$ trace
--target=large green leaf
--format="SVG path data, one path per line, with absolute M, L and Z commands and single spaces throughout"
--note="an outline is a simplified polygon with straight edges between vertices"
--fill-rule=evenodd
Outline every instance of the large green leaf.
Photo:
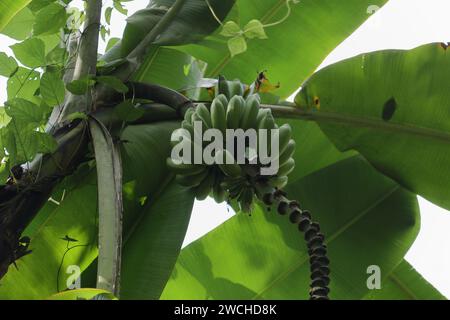
M 37 36 L 38 35 L 46 35 L 58 33 L 60 29 L 66 25 L 68 16 L 66 13 L 66 9 L 64 6 L 57 3 L 51 3 L 43 8 L 37 12 L 36 16 L 36 20 L 33 26 L 33 34 Z
M 0 1 L 0 33 L 3 29 L 16 14 L 28 4 L 32 0 L 4 0 Z
M 171 184 L 173 178 L 166 165 L 166 159 L 170 154 L 170 136 L 173 130 L 180 125 L 175 122 L 164 122 L 152 125 L 129 126 L 120 137 L 126 142 L 123 147 L 124 182 L 126 182 L 124 189 L 125 221 L 124 230 L 125 235 L 122 264 L 121 298 L 130 299 L 134 298 L 145 299 L 154 299 L 159 297 L 170 274 L 181 247 L 190 217 L 194 196 L 181 187 Z
M 14 58 L 7 55 L 3 52 L 0 52 L 0 76 L 7 77 L 9 78 L 13 73 L 17 71 L 18 67 L 18 65 L 15 59 Z
M 361 299 L 368 293 L 366 269 L 371 265 L 378 265 L 384 274 L 389 274 L 402 260 L 404 255 L 415 238 L 419 228 L 419 211 L 417 201 L 414 195 L 402 189 L 395 183 L 377 172 L 361 157 L 355 156 L 326 167 L 291 184 L 287 189 L 290 198 L 298 199 L 304 208 L 308 208 L 320 223 L 327 240 L 331 262 L 331 298 L 348 299 Z M 308 297 L 309 273 L 308 257 L 303 237 L 289 221 L 273 212 L 265 212 L 258 208 L 250 216 L 239 214 L 183 250 L 162 297 L 168 299 L 302 299 Z
M 22 42 L 12 45 L 11 48 L 14 53 L 16 58 L 23 64 L 28 67 L 33 68 L 41 67 L 46 65 L 45 49 L 46 47 L 44 41 L 38 38 L 30 38 Z
M 403 262 L 383 281 L 381 290 L 372 290 L 363 298 L 373 300 L 377 299 L 380 300 L 442 300 L 446 298 L 422 277 L 407 261 L 403 260 Z
M 341 152 L 334 146 L 320 129 L 316 123 L 297 120 L 290 120 L 287 122 L 291 125 L 292 131 L 292 137 L 296 143 L 296 148 L 293 156 L 296 162 L 295 170 L 289 175 L 289 183 L 292 183 L 308 175 L 320 170 L 337 162 L 353 156 L 357 153 L 353 152 Z M 282 121 L 277 121 L 281 124 L 285 122 Z
M 154 83 L 165 86 L 172 89 L 182 91 L 188 96 L 195 99 L 198 97 L 198 91 L 197 84 L 204 75 L 205 67 L 204 63 L 181 51 L 165 47 L 153 46 L 149 51 L 143 63 L 133 76 L 133 80 L 141 82 Z M 101 58 L 105 61 L 110 62 L 121 57 L 117 52 L 120 48 L 120 43 L 117 47 L 112 49 Z
M 50 106 L 57 106 L 61 104 L 64 100 L 65 90 L 64 83 L 59 73 L 55 72 L 45 72 L 42 76 L 40 84 L 40 92 L 42 97 L 46 103 Z
M 46 108 L 41 107 L 29 101 L 20 98 L 16 98 L 7 102 L 5 108 L 6 114 L 12 118 L 29 124 L 35 124 L 35 128 L 41 123 L 44 117 L 46 112 Z
M 317 121 L 326 134 L 340 150 L 355 149 L 367 158 L 377 169 L 396 180 L 404 186 L 443 207 L 450 209 L 450 120 L 450 92 L 447 87 L 450 82 L 450 75 L 447 71 L 450 67 L 450 57 L 445 46 L 438 44 L 429 44 L 409 51 L 391 50 L 366 54 L 329 66 L 311 77 L 304 86 L 301 93 L 296 97 L 297 104 L 302 107 L 304 114 Z M 313 103 L 320 103 L 319 111 Z
M 134 78 L 142 82 L 153 83 L 171 88 L 175 90 L 184 91 L 189 97 L 196 97 L 198 94 L 196 86 L 199 81 L 203 78 L 205 66 L 202 62 L 197 60 L 189 55 L 180 51 L 168 48 L 160 47 L 153 47 L 140 69 L 135 74 Z
M 212 78 L 222 74 L 229 78 L 238 78 L 247 83 L 253 82 L 256 78 L 256 72 L 268 69 L 269 76 L 273 82 L 281 81 L 281 87 L 275 94 L 286 97 L 293 93 L 302 81 L 314 71 L 331 51 L 369 17 L 367 10 L 370 5 L 383 5 L 387 0 L 303 0 L 295 5 L 291 4 L 292 12 L 288 19 L 275 27 L 266 28 L 267 40 L 252 39 L 248 41 L 248 48 L 246 52 L 232 58 L 227 47 L 227 39 L 217 33 L 195 45 L 185 47 L 185 50 L 194 56 L 208 63 L 207 77 Z M 252 19 L 258 19 L 265 24 L 277 21 L 286 15 L 286 0 L 238 0 L 235 7 L 237 12 L 233 14 L 244 25 Z
M 30 69 L 19 67 L 18 69 L 12 77 L 8 79 L 7 84 L 7 91 L 8 99 L 12 99 L 17 97 L 26 99 L 34 102 L 38 102 L 35 95 L 36 91 L 40 85 L 40 76 L 39 72 Z
M 142 218 L 135 221 L 135 228 L 132 235 L 125 244 L 123 256 L 121 286 L 121 299 L 155 299 L 159 298 L 171 273 L 181 249 L 182 245 L 189 222 L 195 196 L 188 190 L 171 181 L 168 185 L 160 188 L 158 196 L 154 201 L 150 199 L 148 204 L 142 210 Z
M 30 161 L 39 153 L 53 153 L 57 147 L 56 141 L 53 137 L 46 133 L 42 132 L 36 130 L 37 124 L 29 123 L 25 121 L 20 121 L 13 117 L 6 127 L 2 128 L 1 137 L 1 148 L 8 155 L 9 165 L 13 166 L 19 164 Z
M 170 274 L 182 245 L 192 208 L 194 196 L 186 190 L 170 182 L 172 178 L 166 166 L 166 159 L 170 154 L 170 136 L 173 130 L 180 125 L 176 122 L 161 122 L 163 123 L 127 127 L 121 135 L 123 141 L 124 187 L 124 238 L 122 281 L 123 298 L 138 298 L 153 299 L 159 297 Z M 65 198 L 59 206 L 52 202 L 48 203 L 34 220 L 24 234 L 32 236 L 31 249 L 35 252 L 18 261 L 19 272 L 11 268 L 0 285 L 0 298 L 43 299 L 56 292 L 56 278 L 61 260 L 66 250 L 67 241 L 61 239 L 66 235 L 79 241 L 68 245 L 91 244 L 72 249 L 67 253 L 60 270 L 59 289 L 64 290 L 68 275 L 65 271 L 69 265 L 78 265 L 81 271 L 85 270 L 97 256 L 96 240 L 97 236 L 97 209 L 95 175 L 82 169 L 87 179 L 80 180 L 74 177 L 78 187 L 72 192 L 67 191 Z M 53 199 L 60 201 L 64 186 L 60 186 Z M 85 278 L 83 272 L 82 283 L 91 283 Z
M 120 137 L 124 142 L 123 147 L 124 183 L 124 244 L 122 261 L 121 288 L 121 299 L 157 299 L 160 295 L 176 261 L 187 229 L 194 199 L 194 195 L 187 190 L 173 183 L 172 177 L 166 165 L 166 159 L 170 154 L 170 136 L 173 130 L 180 125 L 175 122 L 164 122 L 151 125 L 128 126 Z
M 93 174 L 81 177 L 80 183 L 76 188 L 66 190 L 64 199 L 61 201 L 62 189 L 55 193 L 59 196 L 54 200 L 61 200 L 59 205 L 49 201 L 41 211 L 38 219 L 25 232 L 31 239 L 30 248 L 33 252 L 17 261 L 18 270 L 12 266 L 1 282 L 0 291 L 0 299 L 44 299 L 56 292 L 67 288 L 66 282 L 73 273 L 68 273 L 68 267 L 73 265 L 79 267 L 82 272 L 95 258 L 97 254 L 96 240 L 97 236 L 96 216 L 97 196 L 95 181 Z M 72 239 L 77 241 L 65 240 L 66 236 Z
M 25 7 L 13 17 L 1 32 L 6 35 L 14 39 L 19 40 L 24 40 L 31 35 L 33 25 L 35 21 L 35 17 L 32 12 L 28 7 Z
M 169 175 L 169 171 L 166 165 L 166 159 L 170 154 L 170 138 L 171 134 L 180 124 L 176 122 L 162 122 L 156 124 L 129 126 L 122 133 L 121 138 L 124 142 L 122 148 L 122 158 L 124 170 L 124 181 L 126 192 L 134 197 L 134 200 L 157 193 L 160 188 Z M 127 220 L 134 224 L 136 220 L 135 217 L 128 217 Z M 128 221 L 126 221 L 125 231 L 128 230 Z
M 159 47 L 163 45 L 171 45 L 192 43 L 212 33 L 219 25 L 211 15 L 205 0 L 195 0 L 193 1 L 186 1 L 180 13 L 158 39 L 149 51 L 143 64 L 134 76 L 134 80 L 157 83 L 184 92 L 188 97 L 198 98 L 197 83 L 204 74 L 205 65 L 188 54 L 176 50 Z M 101 58 L 105 61 L 112 62 L 122 58 L 132 51 L 136 46 L 148 33 L 161 18 L 165 12 L 165 8 L 169 7 L 175 2 L 172 0 L 153 0 L 146 9 L 137 12 L 128 18 L 128 22 L 124 32 L 123 39 L 114 46 Z M 233 5 L 235 0 L 225 1 L 211 0 L 211 5 L 217 10 L 217 14 L 222 18 L 226 16 Z
M 159 37 L 154 43 L 158 45 L 175 45 L 191 43 L 199 40 L 213 32 L 219 25 L 211 14 L 205 0 L 190 0 L 185 2 L 178 15 Z M 151 0 L 148 7 L 135 13 L 127 19 L 128 22 L 124 32 L 121 49 L 123 57 L 133 50 L 161 19 L 161 18 L 174 3 L 174 0 Z M 222 0 L 209 0 L 217 15 L 222 19 L 228 14 L 234 4 L 235 0 L 220 1 Z

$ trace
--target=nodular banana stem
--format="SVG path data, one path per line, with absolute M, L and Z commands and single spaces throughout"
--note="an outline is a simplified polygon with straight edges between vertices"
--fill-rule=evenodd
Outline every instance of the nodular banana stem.
M 330 273 L 329 264 L 330 262 L 327 256 L 327 248 L 325 244 L 325 237 L 320 231 L 320 227 L 318 223 L 313 221 L 310 212 L 306 210 L 301 210 L 298 201 L 287 199 L 287 193 L 279 189 L 266 189 L 259 187 L 259 195 L 264 204 L 270 207 L 277 207 L 277 212 L 281 215 L 289 215 L 289 219 L 291 223 L 295 224 L 300 232 L 304 233 L 304 237 L 307 244 L 310 265 L 311 279 L 309 296 L 311 300 L 328 300 L 330 290 L 328 286 L 330 281 L 329 275 Z

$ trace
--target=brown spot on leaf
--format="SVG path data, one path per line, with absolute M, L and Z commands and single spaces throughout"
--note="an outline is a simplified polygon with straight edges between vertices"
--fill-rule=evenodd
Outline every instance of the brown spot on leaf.
M 320 109 L 320 98 L 316 96 L 313 98 L 313 100 L 314 106 L 318 109 Z
M 388 121 L 392 119 L 397 108 L 397 103 L 395 99 L 396 98 L 391 98 L 384 104 L 382 114 L 382 118 L 384 121 Z

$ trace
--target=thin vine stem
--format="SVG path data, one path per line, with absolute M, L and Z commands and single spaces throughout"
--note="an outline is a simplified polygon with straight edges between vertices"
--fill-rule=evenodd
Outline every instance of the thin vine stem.
M 264 28 L 268 28 L 276 26 L 284 22 L 288 19 L 292 12 L 292 9 L 290 5 L 291 2 L 297 3 L 297 0 L 286 0 L 285 4 L 287 8 L 287 12 L 285 16 L 279 20 L 272 23 L 264 24 L 261 26 Z M 224 26 L 224 22 L 220 20 L 212 7 L 209 1 L 210 0 L 205 0 L 206 3 L 212 15 L 217 22 L 222 26 Z M 247 29 L 247 31 L 259 28 L 259 26 L 253 28 Z M 238 34 L 241 35 L 245 33 L 242 31 Z
M 205 0 L 206 3 L 212 15 L 217 22 L 222 26 L 223 26 L 223 22 L 219 19 L 211 5 L 209 1 L 210 0 Z
M 273 27 L 280 24 L 284 22 L 288 19 L 291 14 L 292 10 L 290 4 L 291 1 L 292 1 L 296 2 L 294 0 L 286 0 L 286 2 L 287 12 L 285 16 L 279 20 L 272 23 L 266 24 L 263 25 L 264 29 L 265 28 Z

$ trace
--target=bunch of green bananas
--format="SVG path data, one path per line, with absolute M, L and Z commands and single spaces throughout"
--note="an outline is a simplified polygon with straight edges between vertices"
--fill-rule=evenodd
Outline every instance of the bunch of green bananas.
M 287 124 L 278 127 L 275 122 L 270 109 L 261 109 L 259 95 L 250 95 L 245 99 L 237 92 L 228 100 L 224 94 L 219 94 L 212 102 L 209 108 L 201 103 L 195 108 L 188 109 L 180 126 L 190 133 L 192 151 L 196 146 L 192 138 L 194 134 L 194 121 L 201 121 L 203 133 L 206 129 L 214 128 L 220 130 L 225 138 L 226 129 L 279 129 L 279 170 L 277 174 L 272 176 L 260 175 L 260 169 L 263 165 L 258 161 L 255 165 L 249 162 L 250 152 L 246 153 L 246 164 L 239 164 L 228 149 L 221 150 L 215 154 L 215 159 L 222 159 L 222 164 L 177 164 L 171 159 L 167 158 L 167 164 L 176 174 L 176 180 L 182 185 L 192 188 L 198 200 L 204 199 L 211 194 L 216 202 L 220 203 L 226 200 L 237 199 L 241 210 L 250 213 L 255 195 L 261 199 L 264 192 L 259 186 L 263 185 L 272 188 L 282 188 L 288 183 L 287 175 L 294 169 L 295 163 L 292 157 L 295 149 L 295 141 L 291 139 L 291 127 Z M 201 146 L 204 147 L 211 142 L 206 142 Z M 270 139 L 267 143 L 270 147 Z M 227 145 L 224 140 L 223 145 Z

